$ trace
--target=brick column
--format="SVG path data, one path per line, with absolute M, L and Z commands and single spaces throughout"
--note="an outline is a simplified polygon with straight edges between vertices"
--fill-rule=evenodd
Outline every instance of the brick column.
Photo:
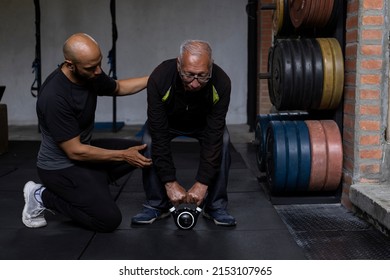
M 268 57 L 268 53 L 269 49 L 272 45 L 273 37 L 273 32 L 272 28 L 273 24 L 272 18 L 273 12 L 272 10 L 261 10 L 261 5 L 273 3 L 273 0 L 263 0 L 259 2 L 258 9 L 258 33 L 259 31 L 258 40 L 258 46 L 259 50 L 258 55 L 259 62 L 258 63 L 258 73 L 267 73 Z M 258 80 L 258 102 L 257 106 L 258 110 L 258 114 L 265 114 L 269 113 L 272 106 L 269 98 L 268 87 L 268 82 L 266 79 Z
M 349 200 L 349 188 L 352 184 L 361 183 L 378 183 L 386 179 L 382 175 L 382 162 L 384 154 L 384 133 L 387 125 L 388 79 L 388 28 L 385 24 L 385 18 L 387 14 L 387 8 L 384 0 L 348 0 L 347 5 L 345 64 L 344 118 L 343 142 L 344 152 L 344 169 L 342 203 L 348 208 L 352 207 Z

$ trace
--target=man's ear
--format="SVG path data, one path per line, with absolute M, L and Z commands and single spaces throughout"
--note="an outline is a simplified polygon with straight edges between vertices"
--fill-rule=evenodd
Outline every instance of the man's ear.
M 75 68 L 73 63 L 69 60 L 65 60 L 65 64 L 66 66 L 70 71 L 74 71 Z
M 181 70 L 180 64 L 180 60 L 178 57 L 176 61 L 177 63 L 177 71 L 180 72 Z

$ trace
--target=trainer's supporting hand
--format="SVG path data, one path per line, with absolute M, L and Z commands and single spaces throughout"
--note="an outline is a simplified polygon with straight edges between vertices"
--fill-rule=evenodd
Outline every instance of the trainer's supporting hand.
M 147 145 L 143 144 L 144 145 L 135 146 L 128 148 L 125 152 L 125 153 L 124 157 L 126 161 L 127 162 L 132 165 L 140 168 L 149 167 L 152 165 L 152 160 L 148 158 L 147 158 L 140 153 L 141 150 L 145 149 Z

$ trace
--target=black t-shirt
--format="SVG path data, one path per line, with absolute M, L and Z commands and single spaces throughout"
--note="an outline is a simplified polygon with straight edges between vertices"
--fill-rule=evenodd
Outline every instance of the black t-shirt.
M 52 72 L 44 83 L 38 96 L 36 107 L 42 138 L 41 146 L 38 155 L 38 160 L 37 164 L 39 168 L 51 170 L 66 168 L 73 165 L 73 164 L 58 144 L 71 139 L 79 135 L 82 143 L 88 144 L 91 140 L 98 95 L 112 95 L 116 87 L 116 82 L 104 73 L 98 76 L 97 78 L 82 86 L 72 83 L 62 72 L 60 68 Z

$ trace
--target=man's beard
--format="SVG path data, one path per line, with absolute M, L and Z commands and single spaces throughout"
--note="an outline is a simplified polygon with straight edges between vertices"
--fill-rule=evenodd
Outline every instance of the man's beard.
M 75 72 L 74 70 L 73 74 L 77 80 L 83 83 L 89 83 L 93 82 L 94 79 L 96 79 L 96 75 L 95 77 L 91 77 L 81 74 L 77 67 L 75 67 Z

